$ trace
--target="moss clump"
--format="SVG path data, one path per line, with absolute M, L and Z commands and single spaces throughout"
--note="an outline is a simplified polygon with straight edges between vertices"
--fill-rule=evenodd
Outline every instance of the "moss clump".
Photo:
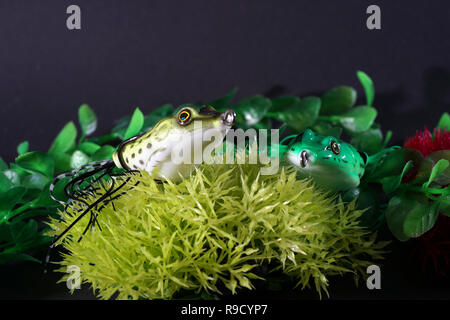
M 87 215 L 71 230 L 63 245 L 69 252 L 60 263 L 62 267 L 58 271 L 65 273 L 70 265 L 80 266 L 82 282 L 91 284 L 101 298 L 108 299 L 118 292 L 118 299 L 145 299 L 170 298 L 182 289 L 200 291 L 219 292 L 218 286 L 223 284 L 234 293 L 241 287 L 252 288 L 252 280 L 260 277 L 253 270 L 256 265 L 269 262 L 276 263 L 286 274 L 295 278 L 298 285 L 304 288 L 313 284 L 319 293 L 323 290 L 327 292 L 328 276 L 351 272 L 356 276 L 376 259 L 380 259 L 385 243 L 377 243 L 374 236 L 358 225 L 358 218 L 362 212 L 355 209 L 354 203 L 344 204 L 332 196 L 321 193 L 308 180 L 297 180 L 295 172 L 290 169 L 282 169 L 278 175 L 259 175 L 260 165 L 224 165 L 203 165 L 190 177 L 177 184 L 167 183 L 159 186 L 144 172 L 141 177 L 135 175 L 127 186 L 126 194 L 114 201 L 115 211 L 110 203 L 101 213 L 98 220 L 103 231 L 88 232 L 80 242 L 76 241 L 88 222 Z M 65 223 L 53 219 L 50 223 L 53 229 L 63 230 L 77 217 L 69 208 Z M 60 281 L 66 281 L 67 273 Z

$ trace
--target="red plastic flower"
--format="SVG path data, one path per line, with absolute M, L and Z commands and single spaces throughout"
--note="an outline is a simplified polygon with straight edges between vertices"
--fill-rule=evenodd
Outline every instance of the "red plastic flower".
M 429 231 L 417 239 L 417 245 L 415 249 L 415 253 L 422 257 L 422 270 L 425 272 L 430 266 L 434 270 L 435 274 L 442 277 L 450 274 L 450 218 L 440 214 L 434 227 Z M 404 146 L 421 152 L 424 157 L 436 151 L 446 150 L 450 150 L 450 131 L 435 129 L 433 135 L 426 127 L 425 130 L 416 132 L 416 135 L 405 141 Z
M 434 152 L 437 151 L 450 149 L 450 131 L 443 130 L 439 129 L 434 129 L 434 134 L 432 135 L 430 131 L 426 127 L 424 131 L 417 131 L 415 136 L 410 138 L 404 143 L 404 147 L 414 149 L 422 153 L 423 156 L 425 157 Z

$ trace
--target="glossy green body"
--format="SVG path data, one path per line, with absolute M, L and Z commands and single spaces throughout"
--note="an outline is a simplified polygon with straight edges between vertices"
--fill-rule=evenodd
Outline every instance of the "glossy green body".
M 351 145 L 331 136 L 326 137 L 317 135 L 312 131 L 307 129 L 292 142 L 288 147 L 285 153 L 285 159 L 289 163 L 297 168 L 300 176 L 312 178 L 317 185 L 332 191 L 343 191 L 358 187 L 365 170 L 366 163 L 365 159 L 367 158 L 365 154 L 361 154 Z

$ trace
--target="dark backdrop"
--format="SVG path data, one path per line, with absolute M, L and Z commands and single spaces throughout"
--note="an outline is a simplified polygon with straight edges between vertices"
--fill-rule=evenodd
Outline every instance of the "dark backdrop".
M 223 95 L 234 87 L 239 87 L 238 98 L 270 91 L 274 87 L 282 88 L 282 92 L 302 95 L 321 92 L 337 85 L 345 84 L 357 87 L 362 95 L 355 73 L 358 68 L 366 71 L 374 80 L 378 94 L 375 101 L 382 127 L 394 130 L 394 139 L 397 143 L 423 126 L 434 126 L 442 112 L 449 109 L 450 68 L 449 55 L 450 50 L 449 1 L 372 1 L 356 0 L 334 1 L 111 1 L 55 0 L 38 1 L 0 0 L 0 86 L 1 156 L 11 162 L 16 155 L 16 144 L 29 139 L 31 150 L 47 150 L 52 140 L 66 122 L 77 119 L 77 109 L 81 103 L 88 103 L 98 113 L 100 133 L 111 129 L 114 120 L 131 113 L 138 105 L 145 113 L 165 102 L 177 104 L 204 101 Z M 66 7 L 71 4 L 79 4 L 82 14 L 82 30 L 70 32 L 66 27 Z M 378 4 L 382 11 L 382 30 L 371 31 L 366 28 L 366 9 L 369 4 Z

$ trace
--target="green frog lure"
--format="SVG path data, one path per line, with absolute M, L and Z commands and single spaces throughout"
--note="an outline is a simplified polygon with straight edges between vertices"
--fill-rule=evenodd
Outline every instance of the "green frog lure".
M 300 176 L 311 177 L 317 184 L 326 188 L 332 191 L 343 191 L 358 187 L 365 170 L 368 160 L 368 156 L 364 153 L 360 152 L 350 144 L 343 142 L 332 136 L 325 137 L 317 135 L 312 131 L 308 129 L 301 134 L 297 135 L 289 145 L 285 152 L 287 162 L 296 167 Z
M 90 220 L 79 240 L 88 230 L 96 225 L 101 229 L 97 219 L 98 213 L 109 203 L 121 195 L 118 191 L 129 182 L 132 174 L 145 171 L 157 181 L 169 180 L 174 181 L 178 180 L 189 175 L 196 165 L 195 161 L 173 161 L 173 152 L 189 144 L 190 154 L 203 154 L 204 149 L 212 142 L 204 141 L 204 137 L 218 137 L 216 144 L 220 144 L 228 131 L 232 126 L 236 118 L 235 112 L 230 109 L 222 113 L 209 106 L 202 107 L 199 111 L 190 106 L 185 106 L 174 116 L 165 118 L 159 121 L 154 127 L 144 134 L 136 136 L 122 142 L 113 154 L 112 159 L 108 160 L 90 163 L 76 170 L 58 175 L 50 186 L 51 198 L 66 207 L 70 206 L 79 213 L 76 219 L 62 232 L 54 237 L 51 247 L 59 240 L 78 222 L 90 212 Z M 54 194 L 54 189 L 57 182 L 66 178 L 70 178 L 64 189 L 68 201 L 65 202 L 56 198 Z M 111 181 L 97 199 L 99 185 L 106 179 Z M 90 204 L 85 200 L 90 197 L 94 197 L 94 201 Z M 116 168 L 123 169 L 121 173 L 116 173 Z M 118 177 L 122 177 L 120 184 L 116 181 Z
M 287 137 L 281 141 L 293 140 L 282 148 L 286 162 L 296 167 L 300 176 L 311 178 L 318 186 L 333 192 L 343 192 L 358 188 L 365 173 L 372 170 L 380 160 L 390 152 L 399 148 L 398 146 L 391 147 L 383 150 L 371 156 L 359 151 L 350 144 L 342 141 L 332 136 L 324 136 L 316 135 L 311 129 L 306 129 L 303 133 Z

